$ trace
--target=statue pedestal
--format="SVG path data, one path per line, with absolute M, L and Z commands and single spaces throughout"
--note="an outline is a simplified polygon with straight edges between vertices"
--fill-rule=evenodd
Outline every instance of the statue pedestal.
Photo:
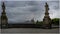
M 8 26 L 6 25 L 1 25 L 1 29 L 8 28 Z
M 45 24 L 44 23 L 43 28 L 47 29 L 51 29 L 52 28 L 51 24 Z

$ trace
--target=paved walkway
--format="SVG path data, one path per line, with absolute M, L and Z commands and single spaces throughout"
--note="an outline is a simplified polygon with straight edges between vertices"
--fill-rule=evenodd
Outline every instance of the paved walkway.
M 9 29 L 0 29 L 2 33 L 58 33 L 59 31 L 59 29 L 58 28 L 52 29 L 46 29 L 34 28 L 13 28 Z

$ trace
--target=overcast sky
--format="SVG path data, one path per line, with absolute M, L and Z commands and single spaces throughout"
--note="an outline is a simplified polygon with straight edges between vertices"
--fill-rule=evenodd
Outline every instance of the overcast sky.
M 6 9 L 6 11 L 9 23 L 10 22 L 23 22 L 29 20 L 30 20 L 34 17 L 35 22 L 37 20 L 42 21 L 44 17 L 45 9 L 45 2 L 47 2 L 49 6 L 50 10 L 49 11 L 50 14 L 49 15 L 51 19 L 54 18 L 60 18 L 60 14 L 58 13 L 60 13 L 59 8 L 59 1 L 5 1 Z M 2 11 L 1 9 L 1 6 L 2 2 L 0 0 L 0 16 Z

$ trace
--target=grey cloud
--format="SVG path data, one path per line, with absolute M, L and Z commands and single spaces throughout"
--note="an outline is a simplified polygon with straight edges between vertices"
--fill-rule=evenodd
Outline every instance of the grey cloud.
M 23 1 L 6 1 L 5 3 L 7 7 L 21 7 L 25 6 L 25 2 Z
M 27 20 L 31 20 L 34 16 L 35 20 L 37 20 L 42 21 L 44 16 L 45 10 L 45 2 L 47 1 L 7 1 L 5 2 L 6 6 L 6 11 L 8 18 L 9 22 L 19 22 L 23 21 L 22 22 Z M 55 11 L 58 11 L 58 5 L 58 1 L 55 1 L 51 2 L 53 1 L 48 1 L 49 6 L 50 10 L 49 9 L 50 16 L 52 16 L 51 12 L 52 13 L 54 14 L 52 15 L 57 14 L 54 16 L 52 17 L 54 18 L 58 15 L 59 16 L 57 13 L 59 13 Z M 55 10 L 56 8 L 57 10 Z M 53 4 L 54 4 L 54 5 L 53 6 Z M 55 12 L 56 13 L 54 13 L 54 12 Z
M 59 1 L 51 1 L 49 2 L 48 2 L 51 9 L 55 9 L 55 10 L 59 9 Z

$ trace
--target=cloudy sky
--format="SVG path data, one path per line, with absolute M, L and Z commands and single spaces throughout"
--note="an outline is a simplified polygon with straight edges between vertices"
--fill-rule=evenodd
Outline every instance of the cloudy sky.
M 58 13 L 60 13 L 59 8 L 59 1 L 5 1 L 6 9 L 6 11 L 9 23 L 12 22 L 25 22 L 23 21 L 31 20 L 33 17 L 35 21 L 37 20 L 42 21 L 44 17 L 45 9 L 45 2 L 47 2 L 49 6 L 50 10 L 49 11 L 50 14 L 49 15 L 51 19 L 54 18 L 60 18 L 60 14 Z M 1 11 L 2 13 L 1 7 L 2 1 L 0 1 L 0 17 L 1 15 Z

